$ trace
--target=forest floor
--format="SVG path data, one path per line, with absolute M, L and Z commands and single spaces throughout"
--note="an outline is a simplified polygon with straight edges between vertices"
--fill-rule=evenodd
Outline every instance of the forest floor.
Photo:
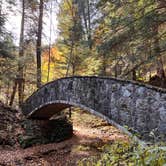
M 43 145 L 34 146 L 29 148 L 23 149 L 19 147 L 4 147 L 0 146 L 0 165 L 3 166 L 71 166 L 78 165 L 78 162 L 83 159 L 94 156 L 97 158 L 101 155 L 102 151 L 102 147 L 107 144 L 110 144 L 118 140 L 123 141 L 128 141 L 128 137 L 112 126 L 107 123 L 103 120 L 87 113 L 83 111 L 78 111 L 74 110 L 72 114 L 72 121 L 74 130 L 74 134 L 72 138 L 62 142 Z

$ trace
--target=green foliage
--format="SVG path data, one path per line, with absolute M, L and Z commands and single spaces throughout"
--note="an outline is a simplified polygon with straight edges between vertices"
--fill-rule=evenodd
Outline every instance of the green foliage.
M 13 53 L 15 50 L 16 49 L 13 42 L 13 38 L 12 38 L 11 34 L 4 34 L 0 37 L 2 37 L 0 41 L 0 57 L 5 58 L 12 58 L 14 57 Z
M 149 72 L 154 71 L 154 68 L 158 66 L 158 59 L 162 56 L 164 65 L 166 61 L 165 57 L 165 7 L 162 1 L 146 0 L 140 0 L 136 1 L 134 0 L 118 1 L 100 0 L 96 1 L 92 0 L 79 1 L 69 0 L 71 1 L 63 0 L 61 2 L 59 16 L 59 25 L 60 35 L 59 40 L 61 44 L 60 50 L 65 46 L 66 51 L 62 53 L 66 55 L 66 64 L 69 64 L 70 75 L 74 74 L 79 76 L 82 71 L 87 74 L 107 75 L 131 79 L 142 80 L 147 80 L 147 76 L 149 76 Z M 89 67 L 88 72 L 84 70 L 84 66 L 89 66 L 88 60 L 93 58 L 94 62 L 91 66 L 95 64 L 95 73 L 93 67 Z M 76 71 L 72 73 L 72 68 Z
M 60 4 L 60 10 L 58 16 L 59 26 L 58 24 L 59 32 L 59 39 L 57 43 L 58 48 L 62 55 L 66 60 L 66 64 L 64 64 L 64 68 L 66 68 L 66 75 L 92 75 L 98 73 L 98 71 L 100 64 L 100 60 L 96 55 L 96 50 L 91 47 L 92 46 L 91 31 L 91 16 L 93 12 L 92 9 L 95 6 L 91 4 L 95 1 L 90 1 L 86 0 L 86 1 L 63 0 Z
M 79 162 L 79 165 L 82 166 L 94 165 L 97 166 L 101 165 L 110 166 L 126 165 L 127 166 L 164 166 L 166 162 L 166 146 L 154 145 L 143 147 L 136 144 L 132 144 L 125 142 L 117 142 L 110 145 L 105 145 L 107 146 L 103 147 L 103 151 L 104 151 L 100 159 L 91 158 L 87 159 L 85 159 Z
M 0 41 L 0 80 L 6 84 L 6 83 L 14 77 L 15 73 L 15 71 L 17 63 L 16 63 L 17 61 L 15 55 L 16 47 L 14 45 L 12 37 L 9 35 L 5 35 L 7 36 L 4 36 L 3 40 Z
M 134 68 L 137 78 L 144 77 L 146 73 L 150 70 L 152 65 L 157 66 L 156 62 L 155 60 L 159 58 L 162 52 L 163 60 L 165 64 L 165 51 L 160 51 L 163 44 L 162 44 L 166 39 L 164 36 L 165 32 L 164 28 L 165 26 L 165 7 L 163 1 L 146 0 L 142 0 L 134 1 L 136 0 L 119 1 L 99 0 L 97 7 L 100 14 L 100 18 L 97 18 L 97 26 L 96 31 L 97 35 L 97 39 L 101 41 L 96 45 L 100 54 L 109 57 L 113 57 L 116 51 L 116 59 L 109 63 L 111 67 L 115 62 L 118 69 L 121 63 L 125 62 L 126 65 L 124 65 L 120 68 L 119 77 L 123 77 L 127 75 L 128 78 L 132 78 L 131 75 Z M 155 50 L 157 46 L 158 50 L 156 52 Z M 118 59 L 122 56 L 121 60 Z M 116 70 L 112 72 L 116 72 Z

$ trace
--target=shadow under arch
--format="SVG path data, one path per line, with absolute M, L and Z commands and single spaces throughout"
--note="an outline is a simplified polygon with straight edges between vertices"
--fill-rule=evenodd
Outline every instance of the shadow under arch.
M 28 118 L 33 119 L 49 119 L 56 113 L 64 110 L 65 109 L 73 106 L 74 107 L 78 107 L 91 114 L 100 118 L 101 118 L 106 121 L 110 124 L 118 129 L 122 132 L 126 134 L 131 137 L 133 136 L 126 128 L 120 125 L 113 120 L 111 119 L 107 116 L 88 107 L 81 104 L 80 104 L 73 102 L 66 101 L 62 100 L 57 100 L 49 102 L 48 102 L 42 105 L 36 109 L 31 112 L 27 117 Z M 40 114 L 40 118 L 39 117 Z
M 37 108 L 32 111 L 27 117 L 27 118 L 36 119 L 49 119 L 55 114 L 58 112 L 63 111 L 65 109 L 73 106 L 74 107 L 78 107 L 92 114 L 101 118 L 106 117 L 105 115 L 98 112 L 92 109 L 91 108 L 84 105 L 69 101 L 61 100 L 56 100 L 48 102 L 47 102 L 41 105 Z

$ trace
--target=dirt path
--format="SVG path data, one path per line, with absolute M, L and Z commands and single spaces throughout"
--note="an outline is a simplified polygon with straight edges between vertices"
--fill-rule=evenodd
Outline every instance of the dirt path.
M 74 136 L 70 139 L 63 142 L 44 145 L 37 146 L 25 149 L 16 148 L 12 149 L 6 149 L 1 147 L 0 152 L 0 165 L 15 166 L 72 166 L 77 165 L 78 161 L 81 159 L 92 156 L 99 156 L 101 153 L 101 147 L 106 144 L 117 140 L 121 140 L 126 141 L 128 138 L 117 130 L 117 129 L 111 126 L 104 121 L 100 119 L 83 112 L 74 111 L 72 120 L 74 127 Z

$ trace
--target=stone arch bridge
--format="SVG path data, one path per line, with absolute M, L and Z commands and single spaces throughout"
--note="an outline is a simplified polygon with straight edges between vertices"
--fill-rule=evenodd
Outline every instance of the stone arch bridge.
M 49 83 L 45 85 L 31 95 L 25 102 L 22 108 L 23 113 L 29 118 L 38 119 L 48 119 L 55 114 L 55 113 L 71 106 L 76 106 L 84 109 L 113 123 L 121 126 L 125 125 L 138 132 L 142 134 L 146 134 L 153 130 L 162 135 L 166 136 L 166 90 L 132 81 L 128 81 L 107 77 L 85 76 L 87 77 L 74 76 L 76 77 L 68 77 L 59 79 Z

